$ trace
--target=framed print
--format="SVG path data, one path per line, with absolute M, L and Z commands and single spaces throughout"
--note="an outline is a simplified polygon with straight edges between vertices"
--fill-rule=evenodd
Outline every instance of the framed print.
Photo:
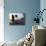
M 23 13 L 9 13 L 9 24 L 12 25 L 25 25 L 25 14 Z

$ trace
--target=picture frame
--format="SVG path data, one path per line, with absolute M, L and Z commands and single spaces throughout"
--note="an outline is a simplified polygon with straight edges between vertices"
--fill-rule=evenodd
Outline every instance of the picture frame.
M 25 25 L 25 13 L 9 13 L 9 24 L 12 25 Z

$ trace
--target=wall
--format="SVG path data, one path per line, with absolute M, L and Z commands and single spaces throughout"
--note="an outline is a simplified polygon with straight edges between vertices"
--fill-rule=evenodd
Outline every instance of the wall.
M 4 40 L 4 7 L 3 9 L 4 5 L 3 0 L 1 0 L 0 3 L 0 42 L 3 42 Z
M 33 22 L 34 17 L 38 16 L 34 13 L 37 12 L 40 10 L 40 0 L 4 0 L 4 30 L 5 40 L 10 41 L 17 41 L 21 38 L 25 36 L 28 32 L 32 30 L 32 25 L 36 24 Z M 25 12 L 26 16 L 25 20 L 27 20 L 25 22 L 27 23 L 24 25 L 20 25 L 10 26 L 9 23 L 9 13 L 12 12 Z
M 46 27 L 46 11 L 44 11 L 42 16 L 43 18 L 43 23 L 41 20 L 40 25 L 42 25 Z M 46 0 L 41 0 L 40 3 L 40 7 L 41 11 L 44 9 L 46 9 Z

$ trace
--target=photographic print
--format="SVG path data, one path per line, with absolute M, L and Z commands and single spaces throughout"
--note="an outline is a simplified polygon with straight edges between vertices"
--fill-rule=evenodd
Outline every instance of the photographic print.
M 9 13 L 9 24 L 12 25 L 25 25 L 25 14 L 23 13 Z

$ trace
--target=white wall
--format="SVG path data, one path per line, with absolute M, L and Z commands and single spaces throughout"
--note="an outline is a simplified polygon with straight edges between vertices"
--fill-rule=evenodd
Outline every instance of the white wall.
M 3 42 L 4 40 L 4 10 L 3 6 L 4 6 L 3 0 L 0 0 L 0 42 Z
M 44 9 L 46 9 L 46 0 L 40 0 L 40 7 L 41 11 Z M 46 11 L 44 11 L 42 16 L 43 18 L 43 23 L 41 20 L 40 23 L 41 25 L 46 26 Z

